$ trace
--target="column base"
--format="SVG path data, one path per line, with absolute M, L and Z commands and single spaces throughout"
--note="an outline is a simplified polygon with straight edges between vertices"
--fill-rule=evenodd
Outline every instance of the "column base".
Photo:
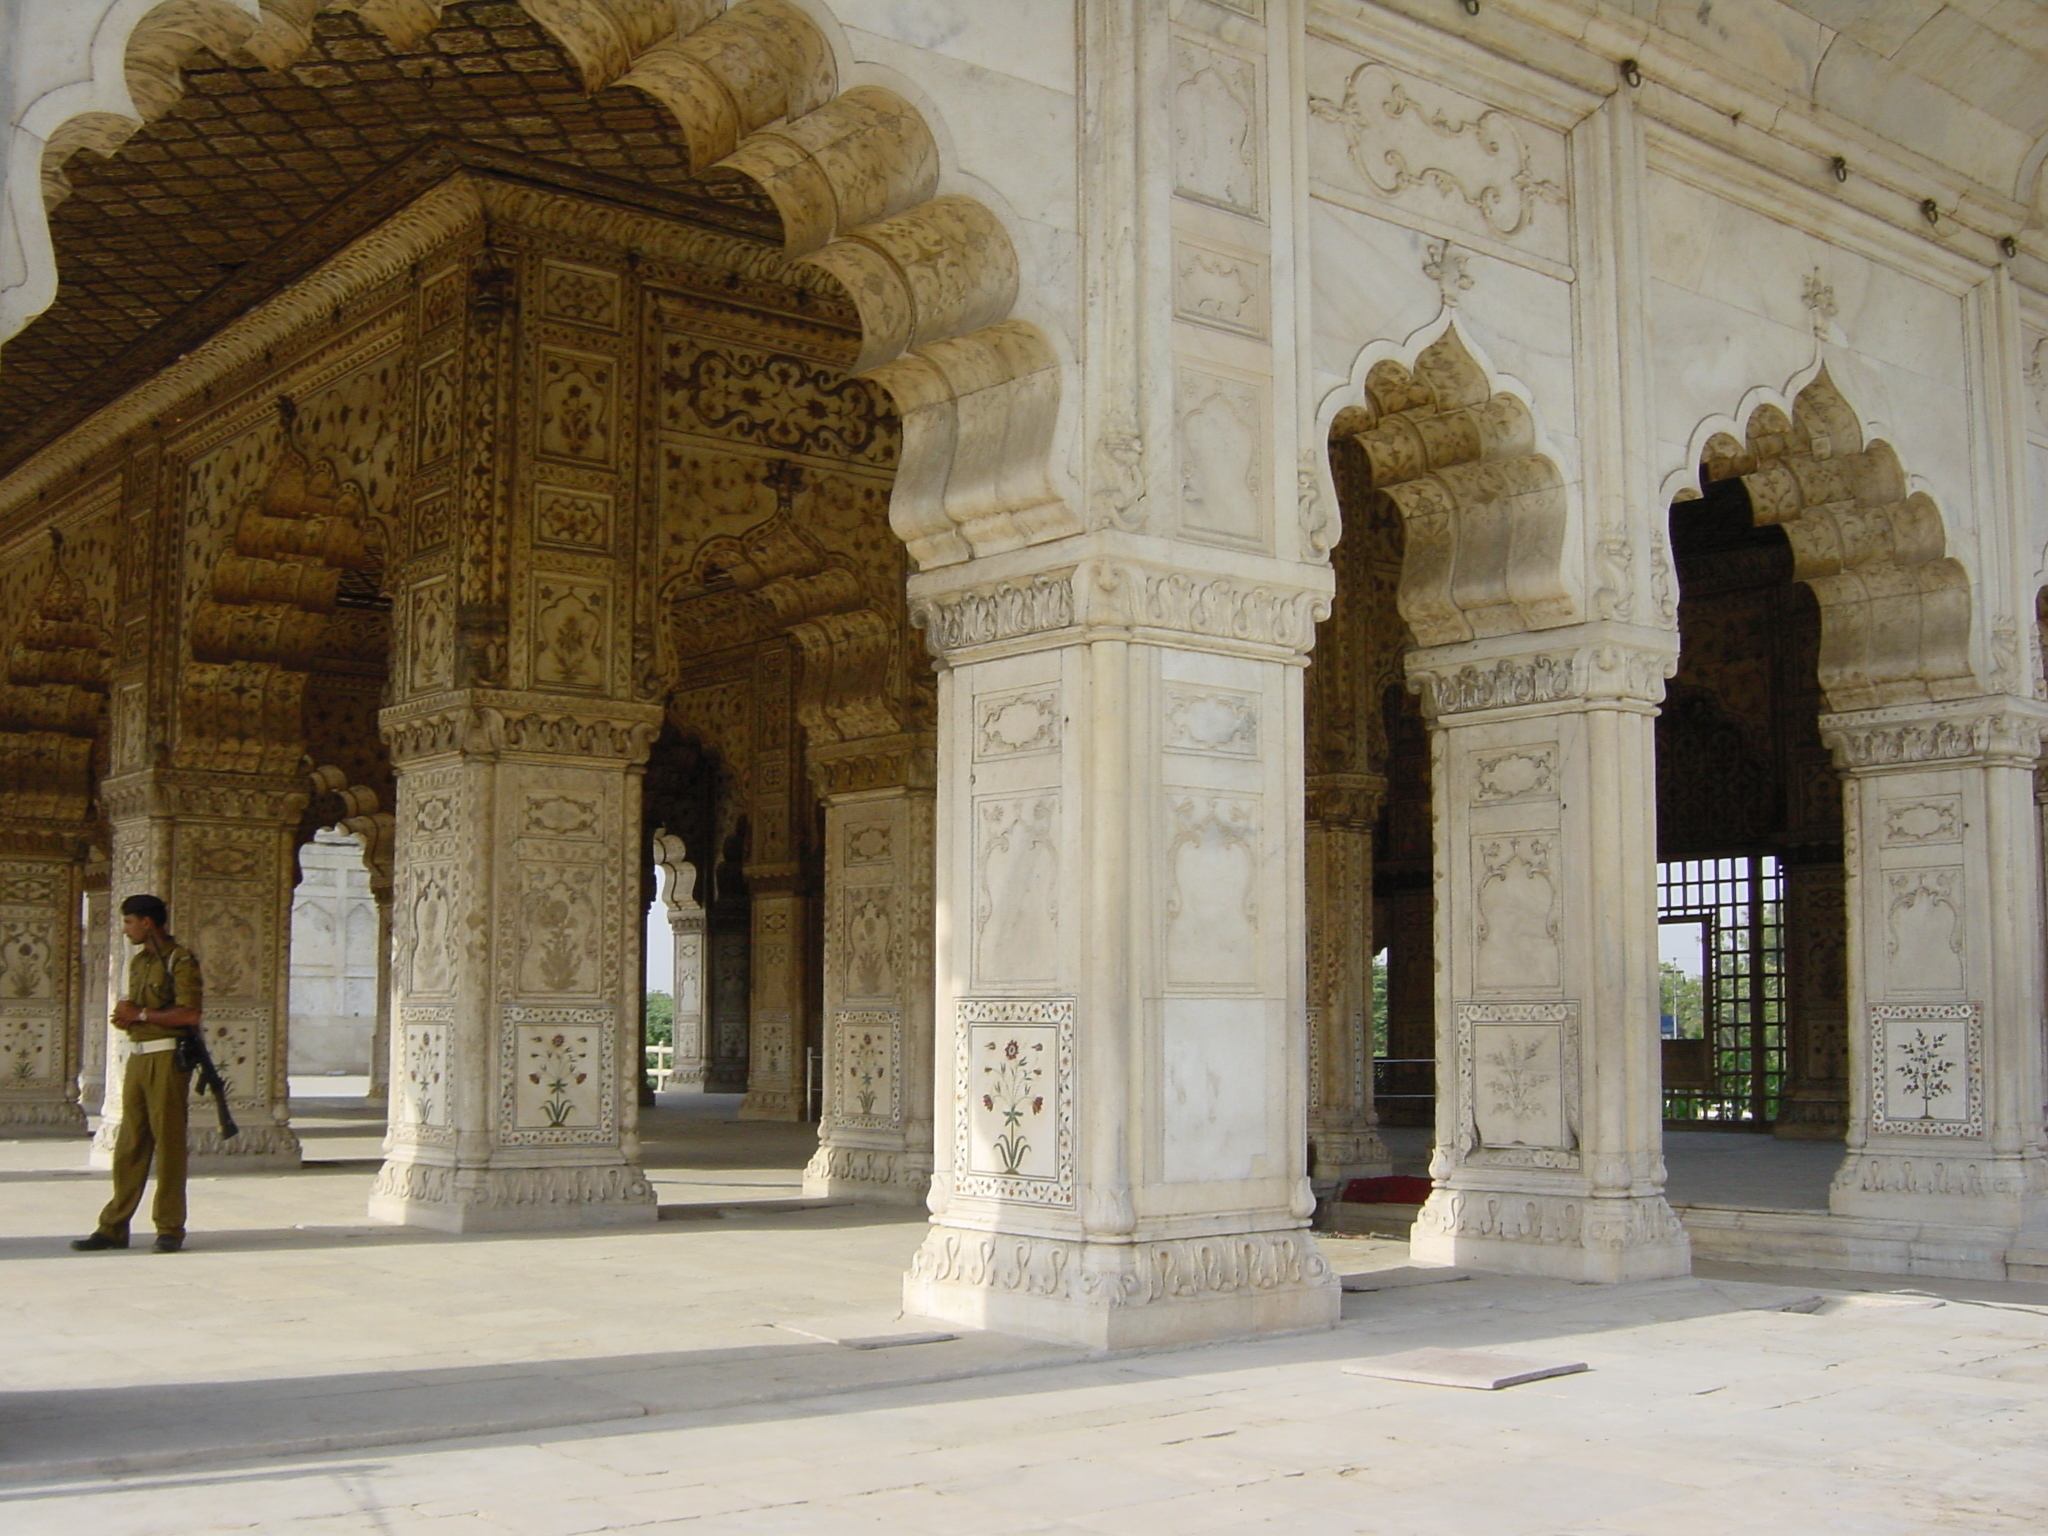
M 804 1191 L 806 1198 L 843 1198 L 876 1203 L 918 1206 L 925 1204 L 933 1167 L 931 1151 L 821 1144 L 804 1170 Z
M 1392 1158 L 1376 1130 L 1346 1133 L 1316 1132 L 1312 1129 L 1309 1136 L 1315 1154 L 1311 1170 L 1311 1185 L 1319 1195 L 1327 1195 L 1337 1190 L 1349 1179 L 1387 1176 L 1392 1172 Z
M 1795 1088 L 1781 1107 L 1772 1133 L 1780 1139 L 1841 1140 L 1846 1135 L 1848 1116 L 1847 1090 L 1845 1084 Z
M 525 1167 L 457 1167 L 427 1163 L 386 1161 L 378 1174 L 367 1209 L 372 1219 L 454 1233 L 599 1227 L 653 1223 L 659 1218 L 654 1191 L 639 1168 L 620 1164 Z
M 1409 1242 L 1412 1260 L 1585 1283 L 1613 1284 L 1682 1276 L 1690 1273 L 1690 1245 L 1684 1229 L 1662 1195 L 1609 1197 L 1586 1194 L 1545 1194 L 1438 1187 L 1419 1213 Z
M 1838 1215 L 1953 1226 L 1991 1227 L 2016 1232 L 2030 1227 L 2048 1236 L 2048 1161 L 2037 1155 L 1991 1153 L 1979 1142 L 1878 1151 L 1863 1148 L 1848 1154 L 1829 1190 L 1829 1212 Z
M 1302 1228 L 1117 1244 L 989 1232 L 935 1224 L 913 1259 L 903 1285 L 905 1311 L 954 1323 L 1095 1350 L 1155 1347 L 1333 1327 L 1339 1319 L 1342 1291 L 1309 1231 Z
M 748 1087 L 745 1072 L 707 1070 L 704 1082 L 704 1092 L 722 1094 L 744 1093 Z
M 661 1091 L 715 1091 L 708 1088 L 704 1071 L 701 1065 L 681 1067 L 673 1071 L 660 1084 Z
M 766 1089 L 749 1089 L 737 1112 L 737 1119 L 744 1121 L 798 1122 L 804 1119 L 802 1097 L 800 1090 Z
M 79 1103 L 58 1101 L 54 1102 L 0 1102 L 0 1139 L 76 1137 L 86 1135 L 88 1128 L 86 1113 Z

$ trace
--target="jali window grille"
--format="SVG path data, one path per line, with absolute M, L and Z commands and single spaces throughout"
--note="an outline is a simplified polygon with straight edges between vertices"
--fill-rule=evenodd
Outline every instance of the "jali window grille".
M 1659 924 L 1679 943 L 1666 943 L 1663 990 L 1664 1116 L 1670 1121 L 1766 1127 L 1776 1119 L 1786 1086 L 1787 1048 L 1783 881 L 1779 860 L 1768 854 L 1664 862 L 1659 869 Z M 1687 929 L 1698 935 L 1697 984 L 1686 974 L 1693 968 L 1667 958 L 1672 948 L 1688 949 Z

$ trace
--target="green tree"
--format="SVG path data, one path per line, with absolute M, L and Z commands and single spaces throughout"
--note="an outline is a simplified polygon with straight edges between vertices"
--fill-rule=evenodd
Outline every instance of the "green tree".
M 1375 1057 L 1382 1058 L 1389 1056 L 1388 995 L 1388 974 L 1384 950 L 1373 959 L 1371 1002 L 1372 1049 Z
M 1660 1012 L 1672 1016 L 1676 1023 L 1677 1037 L 1683 1039 L 1700 1039 L 1705 1037 L 1703 982 L 1700 977 L 1689 976 L 1674 962 L 1665 960 L 1660 963 Z
M 645 1042 L 651 1045 L 670 1045 L 673 1040 L 674 1003 L 671 995 L 664 991 L 653 991 L 646 994 L 644 1010 Z

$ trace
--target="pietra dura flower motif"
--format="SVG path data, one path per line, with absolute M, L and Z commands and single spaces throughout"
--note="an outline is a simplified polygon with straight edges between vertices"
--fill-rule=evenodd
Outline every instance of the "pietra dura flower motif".
M 1045 1075 L 1042 1041 L 1025 1044 L 1014 1036 L 999 1043 L 991 1038 L 984 1047 L 991 1059 L 982 1066 L 983 1090 L 980 1098 L 984 1111 L 1000 1116 L 1002 1130 L 993 1143 L 1005 1174 L 1017 1174 L 1031 1146 L 1026 1116 L 1042 1116 L 1046 1099 L 1037 1084 Z

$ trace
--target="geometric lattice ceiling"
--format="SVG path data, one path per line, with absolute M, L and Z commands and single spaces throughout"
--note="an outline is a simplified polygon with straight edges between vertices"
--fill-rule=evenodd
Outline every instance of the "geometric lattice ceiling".
M 396 45 L 341 10 L 318 15 L 309 52 L 283 71 L 227 63 L 203 50 L 186 64 L 184 97 L 105 160 L 82 152 L 66 168 L 73 190 L 50 216 L 60 281 L 55 303 L 0 352 L 0 469 L 5 469 L 165 363 L 276 285 L 281 239 L 296 232 L 311 247 L 309 220 L 418 155 L 424 143 L 457 141 L 627 182 L 651 192 L 663 206 L 745 238 L 774 241 L 780 228 L 771 206 L 746 183 L 693 181 L 685 141 L 666 110 L 630 87 L 586 94 L 571 60 L 520 7 L 491 0 L 456 0 L 435 30 L 409 48 Z M 236 276 L 267 251 L 262 289 Z M 331 231 L 296 264 L 302 270 L 339 242 Z

